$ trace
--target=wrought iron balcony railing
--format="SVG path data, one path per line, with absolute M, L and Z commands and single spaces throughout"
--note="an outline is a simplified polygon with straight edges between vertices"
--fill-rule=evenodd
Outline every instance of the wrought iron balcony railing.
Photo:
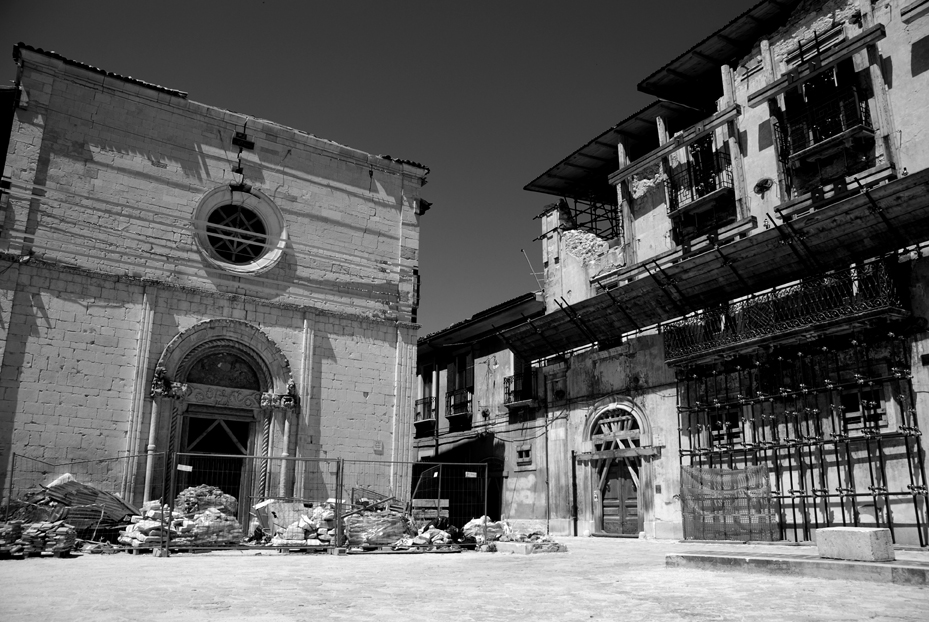
M 472 414 L 472 393 L 470 389 L 465 388 L 447 392 L 446 395 L 446 417 L 469 416 Z
M 529 372 L 525 372 L 517 375 L 507 376 L 504 380 L 504 405 L 508 405 L 529 402 L 537 398 L 535 374 Z
M 782 128 L 779 123 L 774 123 L 783 157 L 791 157 L 844 132 L 860 126 L 868 129 L 873 130 L 870 114 L 866 99 L 862 98 L 855 88 L 842 89 L 832 98 L 814 107 L 797 112 L 786 111 L 786 117 Z
M 437 412 L 437 397 L 426 397 L 416 400 L 416 408 L 414 416 L 414 423 L 417 423 L 431 421 L 435 421 Z
M 891 276 L 883 263 L 875 262 L 809 279 L 728 305 L 721 309 L 705 310 L 694 316 L 666 324 L 663 328 L 666 361 L 698 356 L 724 348 L 818 324 L 855 317 L 861 314 L 878 310 L 902 310 Z
M 669 175 L 665 182 L 669 198 L 668 213 L 672 214 L 682 208 L 721 189 L 733 187 L 731 160 L 728 154 L 719 151 L 713 152 L 713 156 L 702 164 L 698 161 L 690 160 L 679 170 Z

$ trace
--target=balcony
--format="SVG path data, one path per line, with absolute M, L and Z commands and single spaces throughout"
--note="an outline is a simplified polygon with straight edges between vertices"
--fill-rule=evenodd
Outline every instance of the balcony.
M 519 374 L 505 377 L 504 382 L 504 406 L 510 409 L 526 407 L 533 407 L 537 405 L 538 392 L 536 384 L 536 378 L 534 372 L 526 372 Z
M 783 125 L 774 123 L 781 149 L 781 157 L 785 158 L 793 166 L 797 166 L 801 161 L 827 157 L 850 145 L 855 138 L 863 136 L 873 137 L 874 131 L 867 102 L 853 87 L 841 90 L 832 98 L 814 107 L 793 114 L 788 110 Z
M 466 388 L 447 392 L 446 395 L 446 419 L 470 418 L 472 414 L 472 391 Z
M 414 424 L 418 424 L 432 422 L 433 424 L 436 420 L 437 412 L 437 397 L 426 397 L 417 400 L 414 416 Z
M 887 267 L 883 263 L 876 262 L 807 279 L 800 282 L 712 310 L 705 310 L 693 316 L 666 324 L 663 328 L 666 362 L 671 363 L 710 356 L 737 349 L 745 349 L 771 340 L 776 337 L 780 339 L 802 334 L 814 326 L 818 328 L 867 320 L 876 317 L 901 317 L 905 315 Z
M 684 211 L 700 211 L 721 200 L 733 200 L 733 180 L 731 162 L 728 154 L 716 151 L 702 163 L 689 159 L 684 166 L 670 174 L 665 182 L 669 201 L 668 212 L 672 217 Z

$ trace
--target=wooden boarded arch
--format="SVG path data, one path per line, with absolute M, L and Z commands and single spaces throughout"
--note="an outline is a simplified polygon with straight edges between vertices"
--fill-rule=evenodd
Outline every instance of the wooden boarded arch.
M 641 456 L 654 454 L 654 449 L 650 445 L 650 432 L 642 417 L 630 400 L 607 402 L 594 410 L 587 426 L 586 435 L 592 450 L 578 455 L 578 459 L 587 463 L 589 468 L 595 532 L 616 535 L 637 535 L 641 529 L 640 502 L 640 478 Z

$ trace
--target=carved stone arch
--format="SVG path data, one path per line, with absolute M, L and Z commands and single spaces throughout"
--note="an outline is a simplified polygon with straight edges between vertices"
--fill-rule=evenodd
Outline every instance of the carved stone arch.
M 292 389 L 293 379 L 289 362 L 280 349 L 262 330 L 244 321 L 229 319 L 213 319 L 203 321 L 176 335 L 166 347 L 157 364 L 171 380 L 183 382 L 191 366 L 205 356 L 222 351 L 233 353 L 250 363 L 258 375 L 264 392 L 287 395 Z
M 634 417 L 640 431 L 640 445 L 644 447 L 653 445 L 653 441 L 651 424 L 641 409 L 629 396 L 610 396 L 597 401 L 588 412 L 583 439 L 589 442 L 597 427 L 599 421 L 609 410 L 619 409 L 627 412 Z

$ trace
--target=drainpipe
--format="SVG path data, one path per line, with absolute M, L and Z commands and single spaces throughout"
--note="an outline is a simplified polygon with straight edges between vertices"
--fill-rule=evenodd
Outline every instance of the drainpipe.
M 546 472 L 545 476 L 546 490 L 546 535 L 550 535 L 550 522 L 551 514 L 550 491 L 550 476 L 549 453 L 549 419 L 547 405 L 544 409 L 545 421 L 544 435 L 545 449 L 545 468 Z
M 433 415 L 435 419 L 434 426 L 434 451 L 433 460 L 437 461 L 439 450 L 439 427 L 440 423 L 439 412 L 439 406 L 438 365 L 434 363 L 432 373 L 432 392 L 434 395 L 430 396 L 430 402 L 433 398 L 435 401 L 435 407 Z M 433 406 L 430 403 L 430 408 Z

